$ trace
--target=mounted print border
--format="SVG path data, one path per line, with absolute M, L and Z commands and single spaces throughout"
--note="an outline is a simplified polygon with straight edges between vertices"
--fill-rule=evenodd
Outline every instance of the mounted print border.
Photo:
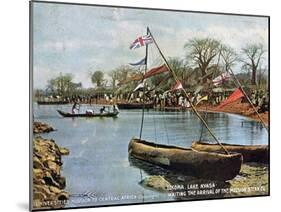
M 238 14 L 102 5 L 39 1 L 30 1 L 30 211 L 46 210 L 188 201 L 264 196 L 270 195 L 270 164 L 269 160 L 270 142 L 269 128 L 270 124 L 270 16 L 259 15 Z

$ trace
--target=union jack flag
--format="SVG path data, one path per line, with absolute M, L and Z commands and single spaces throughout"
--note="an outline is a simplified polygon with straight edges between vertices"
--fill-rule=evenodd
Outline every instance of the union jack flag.
M 224 73 L 220 75 L 214 79 L 213 78 L 213 83 L 216 87 L 217 86 L 220 84 L 224 83 L 229 80 L 231 79 L 231 77 L 229 73 Z
M 152 39 L 151 35 L 145 35 L 140 37 L 139 37 L 130 45 L 130 49 L 134 49 L 144 46 L 148 44 L 153 43 L 153 39 Z

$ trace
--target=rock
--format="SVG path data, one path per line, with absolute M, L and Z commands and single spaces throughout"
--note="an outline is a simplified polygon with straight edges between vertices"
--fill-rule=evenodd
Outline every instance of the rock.
M 56 194 L 58 194 L 62 192 L 62 190 L 54 186 L 50 186 L 49 189 L 50 187 L 50 191 Z
M 46 185 L 45 181 L 43 179 L 33 178 L 33 184 L 36 185 Z
M 55 162 L 50 160 L 45 160 L 43 164 L 45 165 L 45 167 L 49 168 L 52 172 L 52 174 L 53 172 L 55 176 L 60 175 L 60 171 L 61 167 Z
M 68 200 L 69 198 L 69 194 L 67 192 L 63 191 L 61 192 L 57 195 L 57 200 Z
M 33 157 L 33 168 L 38 169 L 44 170 L 42 169 L 44 169 L 44 165 L 42 164 L 38 157 Z
M 148 176 L 140 182 L 140 184 L 147 187 L 152 188 L 159 191 L 166 192 L 171 188 L 171 185 L 167 180 L 166 181 L 164 177 L 160 176 Z
M 57 181 L 59 184 L 60 185 L 59 188 L 64 189 L 66 185 L 66 181 L 64 177 L 60 177 Z
M 65 148 L 59 148 L 59 150 L 62 156 L 63 155 L 69 155 L 69 150 Z
M 48 198 L 41 192 L 37 192 L 36 190 L 33 194 L 33 199 L 36 200 L 42 200 Z
M 41 193 L 45 195 L 45 198 L 52 196 L 52 194 L 48 187 L 49 186 L 41 185 L 34 185 L 33 190 L 34 188 L 34 191 Z
M 49 125 L 45 123 L 39 122 L 34 122 L 33 125 L 33 133 L 47 133 L 53 131 L 55 130 Z
M 45 180 L 46 185 L 52 185 L 57 187 L 61 187 L 59 183 L 54 180 L 53 177 L 49 171 L 47 171 L 43 174 L 45 174 L 43 178 L 44 182 Z
M 33 177 L 37 179 L 43 179 L 44 174 L 42 169 L 38 168 L 33 168 Z

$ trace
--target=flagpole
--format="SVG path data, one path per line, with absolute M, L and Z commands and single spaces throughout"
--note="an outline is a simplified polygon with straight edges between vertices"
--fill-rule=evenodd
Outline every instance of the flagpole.
M 235 80 L 243 94 L 244 95 L 251 106 L 256 114 L 258 115 L 259 119 L 260 119 L 263 126 L 267 131 L 268 133 L 268 128 L 267 128 L 265 123 L 264 121 L 256 109 L 252 102 L 243 88 L 240 82 L 236 76 L 235 75 L 232 69 L 230 67 L 229 72 L 230 70 L 231 74 Z
M 144 117 L 145 103 L 145 89 L 146 85 L 144 81 L 144 78 L 143 81 L 143 97 L 142 102 L 143 100 L 142 111 L 142 116 L 141 123 L 140 132 L 139 139 L 141 139 L 142 135 L 143 125 L 144 121 Z M 148 51 L 148 44 L 146 44 L 145 62 L 145 67 L 144 74 L 146 73 L 147 67 Z M 147 36 L 149 33 L 149 29 L 147 26 Z
M 206 127 L 210 134 L 214 139 L 221 147 L 226 153 L 226 154 L 230 154 L 229 153 L 227 150 L 219 141 L 208 126 L 204 119 L 202 117 L 198 112 L 195 107 L 192 103 L 185 89 L 183 87 L 182 89 L 187 99 L 190 104 L 191 107 L 194 112 L 204 125 Z M 178 78 L 175 73 L 170 67 L 167 60 L 166 59 L 163 54 L 154 38 L 148 27 L 148 34 L 149 32 L 159 52 L 163 59 L 169 70 L 172 74 L 176 82 L 178 82 Z

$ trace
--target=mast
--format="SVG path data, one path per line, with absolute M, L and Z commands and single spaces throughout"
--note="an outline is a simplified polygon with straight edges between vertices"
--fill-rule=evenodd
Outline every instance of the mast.
M 145 89 L 146 85 L 144 81 L 144 78 L 143 81 L 143 95 L 142 102 L 143 100 L 142 111 L 142 116 L 141 123 L 140 132 L 139 139 L 141 139 L 142 135 L 143 125 L 144 121 L 144 117 L 145 103 Z M 146 44 L 145 62 L 145 67 L 144 74 L 146 73 L 147 67 L 148 51 L 148 44 Z M 147 26 L 147 36 L 149 33 L 149 29 Z
M 204 125 L 206 127 L 210 134 L 214 139 L 221 147 L 225 152 L 226 154 L 230 154 L 229 153 L 226 148 L 222 145 L 214 134 L 209 127 L 205 121 L 202 117 L 198 112 L 190 99 L 185 89 L 183 87 L 182 89 L 188 101 L 189 102 L 192 109 L 196 115 Z M 152 34 L 148 27 L 147 26 L 148 32 L 150 34 L 158 50 L 164 61 L 167 66 L 168 70 L 172 73 L 172 75 L 176 82 L 180 81 L 178 79 L 178 78 L 175 73 L 170 67 L 167 61 L 159 47 Z

